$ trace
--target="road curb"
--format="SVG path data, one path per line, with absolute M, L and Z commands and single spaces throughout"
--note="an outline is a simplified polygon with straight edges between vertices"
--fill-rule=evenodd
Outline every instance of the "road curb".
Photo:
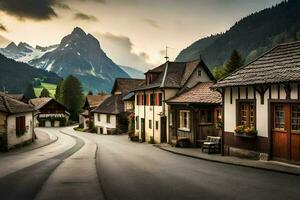
M 161 150 L 172 153 L 178 155 L 193 158 L 195 159 L 208 161 L 212 162 L 219 163 L 236 166 L 245 167 L 256 169 L 265 170 L 263 171 L 268 171 L 285 174 L 300 176 L 300 173 L 289 171 L 282 170 L 278 169 L 266 168 L 258 166 L 252 166 L 244 164 L 235 163 L 231 162 L 226 162 L 218 160 L 213 159 L 209 159 L 201 157 L 199 157 L 182 153 L 173 151 L 171 150 L 166 149 L 158 145 L 152 145 L 155 147 Z

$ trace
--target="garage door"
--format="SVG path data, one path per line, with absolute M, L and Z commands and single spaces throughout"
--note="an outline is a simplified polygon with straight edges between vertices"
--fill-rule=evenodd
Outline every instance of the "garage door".
M 46 121 L 45 123 L 45 127 L 51 127 L 51 121 Z
M 55 127 L 60 127 L 60 121 L 55 121 L 54 124 Z
M 296 162 L 300 162 L 300 104 L 287 104 L 273 104 L 273 116 L 272 139 L 272 155 L 273 159 L 286 160 L 294 161 Z

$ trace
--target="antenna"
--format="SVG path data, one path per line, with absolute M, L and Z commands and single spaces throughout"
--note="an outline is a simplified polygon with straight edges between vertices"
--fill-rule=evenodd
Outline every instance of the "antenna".
M 169 61 L 168 52 L 168 48 L 170 47 L 166 46 L 166 54 L 165 58 L 167 62 Z

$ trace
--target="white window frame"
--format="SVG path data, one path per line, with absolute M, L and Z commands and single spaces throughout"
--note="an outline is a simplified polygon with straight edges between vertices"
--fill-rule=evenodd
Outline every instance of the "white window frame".
M 179 123 L 179 129 L 185 131 L 190 131 L 190 111 L 188 110 L 180 110 Z M 185 126 L 185 119 L 183 118 L 186 113 L 187 121 L 186 119 L 187 123 Z

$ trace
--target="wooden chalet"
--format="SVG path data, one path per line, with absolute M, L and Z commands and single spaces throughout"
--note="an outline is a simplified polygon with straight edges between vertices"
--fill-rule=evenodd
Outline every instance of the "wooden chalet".
M 38 98 L 32 99 L 28 102 L 31 104 L 35 107 L 36 112 L 35 113 L 35 122 L 36 126 L 45 127 L 59 127 L 64 126 L 67 124 L 70 115 L 66 107 L 58 102 L 54 99 L 45 97 L 46 98 Z
M 293 42 L 279 45 L 270 50 L 260 57 L 221 80 L 213 87 L 223 94 L 224 116 L 224 131 L 223 135 L 224 149 L 224 154 L 231 155 L 251 155 L 259 159 L 269 159 L 290 162 L 300 163 L 300 42 Z
M 201 141 L 205 140 L 209 136 L 221 136 L 220 132 L 221 129 L 217 128 L 216 124 L 221 122 L 222 110 L 221 105 L 222 101 L 222 97 L 217 91 L 213 91 L 210 89 L 215 82 L 199 82 L 195 86 L 167 101 L 170 108 L 169 115 L 169 127 L 170 143 L 173 145 L 177 145 L 180 141 L 184 140 L 191 144 L 195 146 L 201 145 Z

